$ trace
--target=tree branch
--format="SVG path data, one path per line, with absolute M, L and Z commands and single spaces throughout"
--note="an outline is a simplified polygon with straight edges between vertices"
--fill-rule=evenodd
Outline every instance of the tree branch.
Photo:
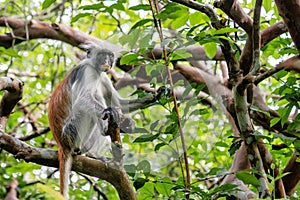
M 1 127 L 0 128 L 1 130 L 5 130 L 5 126 L 9 116 L 14 107 L 22 97 L 23 88 L 23 84 L 20 80 L 6 77 L 1 77 L 0 80 L 0 91 L 5 90 L 5 92 L 2 98 L 0 105 L 0 123 Z M 0 136 L 1 138 L 1 134 L 0 132 Z
M 103 46 L 115 52 L 120 52 L 122 49 L 118 46 L 103 40 L 97 38 L 76 30 L 68 26 L 61 24 L 49 23 L 31 20 L 27 25 L 25 21 L 10 17 L 0 17 L 0 26 L 5 27 L 9 25 L 13 32 L 14 33 L 9 33 L 0 35 L 0 46 L 4 46 L 5 48 L 9 48 L 14 44 L 18 44 L 26 40 L 26 34 L 30 34 L 29 35 L 29 39 L 38 39 L 42 38 L 53 39 L 65 42 L 75 47 L 79 47 L 79 44 L 83 43 L 87 41 L 91 41 Z M 28 33 L 26 31 L 26 26 L 28 30 Z
M 234 0 L 224 0 L 220 1 L 215 1 L 214 4 L 215 7 L 219 8 L 223 11 L 235 22 L 241 27 L 249 34 L 251 31 L 252 33 L 252 20 L 243 10 L 243 9 L 238 1 Z
M 123 168 L 116 168 L 111 165 L 100 160 L 97 160 L 84 156 L 79 155 L 74 157 L 72 166 L 72 170 L 89 175 L 97 177 L 106 181 L 110 183 L 117 189 L 120 199 L 125 199 L 131 200 L 136 198 L 135 193 L 128 178 L 126 173 Z M 2 136 L 0 138 L 0 147 L 10 153 L 14 155 L 18 159 L 23 159 L 27 162 L 31 162 L 45 166 L 54 167 L 58 168 L 58 156 L 57 151 L 41 148 L 36 148 L 29 145 L 11 136 L 1 132 Z
M 294 43 L 297 49 L 300 54 L 300 14 L 299 16 L 300 10 L 300 1 L 298 0 L 275 0 L 275 2 L 277 6 L 279 14 L 283 19 L 283 20 L 286 25 Z

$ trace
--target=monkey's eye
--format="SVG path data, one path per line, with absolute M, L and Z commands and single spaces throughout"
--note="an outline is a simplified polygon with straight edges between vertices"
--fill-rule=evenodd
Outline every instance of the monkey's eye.
M 91 51 L 89 49 L 88 48 L 86 51 L 88 59 L 90 56 Z

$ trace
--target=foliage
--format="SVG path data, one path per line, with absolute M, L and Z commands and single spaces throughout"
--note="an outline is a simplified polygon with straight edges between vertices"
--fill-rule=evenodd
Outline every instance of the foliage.
M 175 91 L 181 91 L 182 97 L 178 102 L 179 114 L 174 107 L 173 98 L 170 93 L 159 96 L 157 101 L 147 108 L 128 114 L 136 123 L 137 128 L 133 134 L 123 134 L 122 139 L 125 153 L 124 164 L 129 177 L 138 193 L 138 199 L 185 199 L 186 192 L 183 149 L 179 132 L 178 119 L 181 119 L 187 150 L 188 162 L 192 178 L 190 192 L 192 199 L 210 199 L 214 196 L 225 196 L 239 191 L 237 185 L 231 184 L 222 185 L 217 180 L 229 173 L 234 154 L 241 144 L 241 137 L 233 137 L 232 127 L 222 112 L 216 99 L 209 107 L 207 104 L 208 96 L 201 96 L 202 92 L 208 93 L 207 85 L 190 83 L 183 75 L 174 81 Z M 143 66 L 145 70 L 145 79 L 152 89 L 164 86 L 170 87 L 165 68 L 175 69 L 174 62 L 187 64 L 186 60 L 193 55 L 184 49 L 190 45 L 203 46 L 208 59 L 205 63 L 209 72 L 217 76 L 221 75 L 220 62 L 213 60 L 222 44 L 220 40 L 227 40 L 235 51 L 239 52 L 239 47 L 245 45 L 246 37 L 245 32 L 234 24 L 230 19 L 226 19 L 220 10 L 215 11 L 225 22 L 225 27 L 217 30 L 210 25 L 210 19 L 204 14 L 174 2 L 165 1 L 161 11 L 153 18 L 148 1 L 66 1 L 62 3 L 52 0 L 36 1 L 2 0 L 0 15 L 17 16 L 26 19 L 32 19 L 65 24 L 96 37 L 118 44 L 126 49 L 120 61 L 120 65 L 136 65 Z M 7 75 L 20 77 L 25 84 L 22 104 L 16 107 L 8 122 L 6 131 L 18 138 L 37 132 L 34 127 L 40 131 L 48 127 L 47 112 L 47 104 L 51 91 L 66 74 L 78 61 L 74 54 L 80 51 L 61 41 L 39 39 L 24 42 L 9 49 L 1 48 L 0 68 L 2 76 Z M 21 199 L 52 199 L 56 194 L 53 190 L 58 191 L 59 185 L 57 169 L 40 166 L 15 159 L 11 154 L 1 151 L 0 157 L 1 163 L 0 182 L 5 183 L 0 186 L 0 200 L 6 195 L 5 185 L 13 179 L 19 180 L 19 190 Z M 271 127 L 279 124 L 282 128 L 293 114 L 297 115 L 287 129 L 300 131 L 298 110 L 300 105 L 299 73 L 280 71 L 260 84 L 261 90 L 267 94 L 266 101 L 269 107 L 278 111 L 279 116 L 270 120 Z M 288 34 L 282 34 L 261 49 L 261 61 L 263 70 L 267 71 L 283 60 L 297 52 Z M 261 126 L 255 126 L 265 137 L 260 137 L 270 150 L 272 145 L 285 144 L 286 148 L 270 151 L 281 171 L 288 162 L 294 147 L 300 149 L 299 141 L 262 128 Z M 84 177 L 74 172 L 71 177 L 72 197 L 77 199 L 92 199 L 98 196 L 91 183 Z M 264 1 L 263 8 L 264 13 L 261 18 L 263 29 L 279 21 L 280 17 L 272 1 Z M 51 133 L 47 133 L 25 142 L 37 147 L 56 149 Z M 255 188 L 260 184 L 255 176 L 256 172 L 251 170 L 236 173 L 237 178 Z M 168 59 L 152 59 L 143 55 L 160 45 L 165 46 L 168 52 Z M 115 199 L 117 194 L 112 186 L 101 180 L 91 178 L 110 199 Z M 120 94 L 125 97 L 132 95 L 132 98 L 141 97 L 149 93 L 129 86 L 120 89 Z M 155 25 L 155 19 L 162 23 L 164 40 L 160 41 Z M 253 1 L 243 1 L 241 5 L 250 10 L 254 7 Z M 253 105 L 250 109 L 270 117 L 269 112 L 263 111 Z M 139 72 L 139 66 L 127 73 L 134 78 Z M 299 195 L 300 189 L 296 189 L 295 196 Z M 115 69 L 120 74 L 124 74 L 121 69 Z M 198 1 L 206 4 L 210 1 Z M 24 106 L 29 110 L 24 112 Z M 239 58 L 239 53 L 235 56 Z

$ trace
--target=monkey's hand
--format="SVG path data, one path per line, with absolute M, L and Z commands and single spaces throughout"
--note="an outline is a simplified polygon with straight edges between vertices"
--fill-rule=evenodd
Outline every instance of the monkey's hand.
M 170 98 L 172 101 L 171 97 L 172 97 L 171 93 L 171 89 L 165 86 L 161 86 L 157 91 L 157 93 L 155 97 L 155 99 L 159 104 L 163 105 L 170 101 Z
M 108 124 L 108 127 L 106 133 L 103 134 L 105 135 L 110 135 L 110 136 L 115 133 L 116 130 L 119 130 L 120 125 L 123 115 L 121 111 L 122 110 L 118 108 L 114 108 L 108 107 L 110 108 L 106 108 L 102 113 L 102 118 L 103 120 L 107 120 Z
M 122 144 L 120 134 L 120 123 L 123 117 L 123 115 L 121 111 L 121 109 L 113 108 L 108 108 L 103 111 L 103 118 L 104 120 L 108 120 L 108 128 L 106 133 L 105 134 L 110 136 L 111 140 L 111 152 L 113 156 L 113 161 L 120 164 L 121 163 L 122 163 L 123 156 L 122 149 Z

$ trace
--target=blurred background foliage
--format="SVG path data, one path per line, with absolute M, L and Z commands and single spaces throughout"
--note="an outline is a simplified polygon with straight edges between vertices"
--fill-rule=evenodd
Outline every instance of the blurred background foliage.
M 142 63 L 149 67 L 147 73 L 151 78 L 150 86 L 157 87 L 167 84 L 162 60 L 143 59 L 139 56 L 159 44 L 159 38 L 154 26 L 151 11 L 147 1 L 97 1 L 89 0 L 85 1 L 25 0 L 0 0 L 0 14 L 25 20 L 40 20 L 45 22 L 65 24 L 96 37 L 119 45 L 129 52 L 121 61 L 125 64 Z M 162 100 L 162 102 L 142 110 L 129 114 L 134 120 L 138 128 L 137 133 L 122 135 L 125 155 L 125 167 L 138 193 L 138 199 L 184 199 L 182 148 L 172 102 Z M 47 103 L 54 88 L 70 69 L 80 61 L 75 54 L 83 54 L 80 50 L 62 42 L 48 39 L 39 39 L 21 43 L 8 50 L 0 48 L 0 75 L 16 76 L 25 82 L 23 98 L 9 119 L 6 132 L 20 138 L 48 128 L 47 111 Z M 228 192 L 234 190 L 234 186 L 220 186 L 219 179 L 229 171 L 233 158 L 228 151 L 232 143 L 232 129 L 226 118 L 218 108 L 214 109 L 202 103 L 202 100 L 195 97 L 204 87 L 193 90 L 182 81 L 174 84 L 185 93 L 192 91 L 194 96 L 186 101 L 180 101 L 179 107 L 187 148 L 192 179 L 192 197 L 196 199 L 209 199 L 215 194 Z M 211 59 L 215 56 L 220 34 L 209 25 L 210 21 L 208 17 L 201 13 L 175 3 L 163 1 L 162 12 L 156 16 L 163 23 L 165 42 L 171 52 L 170 59 L 191 56 L 185 52 L 175 52 L 179 48 L 191 45 L 204 45 L 207 54 Z M 1 150 L 0 156 L 1 164 L 0 173 L 0 199 L 3 199 L 6 193 L 5 187 L 14 179 L 19 181 L 20 199 L 53 199 L 59 187 L 58 172 L 55 168 L 45 167 L 15 159 L 11 154 Z M 287 119 L 290 113 L 299 109 L 299 74 L 281 72 L 261 83 L 261 88 L 266 95 L 268 105 L 280 111 L 282 118 Z M 93 188 L 93 182 L 98 183 L 99 188 L 110 199 L 117 199 L 117 194 L 113 187 L 105 182 L 73 172 L 71 178 L 71 198 L 76 199 L 97 199 L 99 195 Z M 297 51 L 287 33 L 273 40 L 262 49 L 261 60 L 264 69 L 267 70 Z M 229 40 L 237 46 L 244 46 L 246 37 L 246 33 L 234 25 L 220 10 L 215 10 L 228 28 L 222 31 L 229 33 Z M 262 29 L 276 23 L 280 18 L 273 1 L 264 1 L 262 12 Z M 57 149 L 49 131 L 26 142 L 36 147 Z M 283 143 L 293 147 L 293 140 L 257 127 L 267 137 L 264 141 L 271 149 L 271 145 Z M 280 150 L 270 150 L 280 168 L 286 165 L 289 157 L 293 152 L 292 148 L 285 148 Z M 205 62 L 209 71 L 219 77 L 220 73 L 219 62 L 211 60 Z M 122 97 L 128 97 L 136 91 L 136 87 L 126 87 L 119 90 Z M 240 3 L 250 12 L 255 2 L 245 0 Z M 0 28 L 1 33 L 9 32 L 9 28 Z M 122 70 L 114 68 L 121 75 L 125 74 Z M 163 76 L 162 80 L 157 80 L 158 76 Z M 134 69 L 130 75 L 135 76 Z M 130 98 L 137 98 L 136 94 Z M 208 0 L 201 3 L 210 3 Z M 33 127 L 31 123 L 37 123 Z

